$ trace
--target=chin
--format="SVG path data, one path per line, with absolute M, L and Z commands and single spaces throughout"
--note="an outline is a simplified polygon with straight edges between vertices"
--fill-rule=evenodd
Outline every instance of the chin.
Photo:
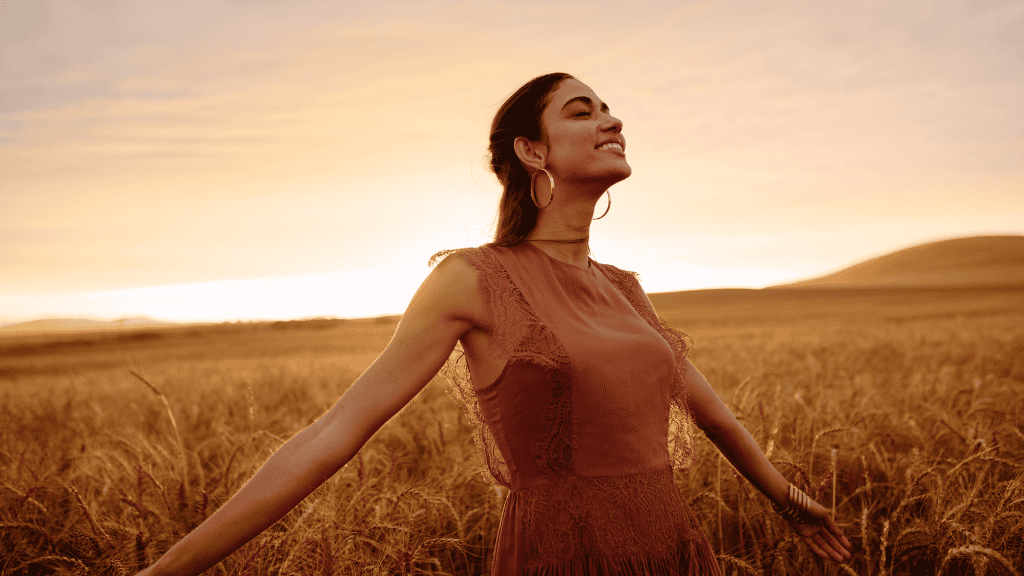
M 572 179 L 600 186 L 607 188 L 627 178 L 631 175 L 632 171 L 631 167 L 624 162 L 610 166 L 606 165 L 597 170 L 592 171 L 588 174 L 574 174 Z

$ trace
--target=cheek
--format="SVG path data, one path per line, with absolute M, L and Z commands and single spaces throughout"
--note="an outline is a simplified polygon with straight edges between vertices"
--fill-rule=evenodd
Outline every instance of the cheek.
M 593 151 L 593 139 L 590 134 L 582 130 L 568 131 L 559 134 L 557 139 L 552 139 L 552 152 L 555 156 L 569 160 L 578 159 L 587 155 Z

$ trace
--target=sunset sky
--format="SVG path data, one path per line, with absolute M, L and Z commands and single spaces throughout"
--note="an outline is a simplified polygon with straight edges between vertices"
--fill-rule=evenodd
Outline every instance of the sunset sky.
M 500 188 L 485 166 L 489 122 L 502 101 L 527 79 L 552 71 L 567 71 L 589 84 L 623 122 L 633 176 L 612 188 L 611 213 L 591 227 L 593 258 L 639 272 L 648 292 L 714 287 L 760 287 L 816 276 L 913 244 L 967 235 L 1024 233 L 1024 1 L 580 2 L 372 2 L 112 1 L 4 0 L 0 19 L 0 324 L 46 317 L 119 318 L 143 315 L 172 322 L 400 314 L 438 250 L 478 245 L 491 240 Z

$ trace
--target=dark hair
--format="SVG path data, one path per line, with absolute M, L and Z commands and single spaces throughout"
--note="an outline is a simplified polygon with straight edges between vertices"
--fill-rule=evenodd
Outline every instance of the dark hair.
M 515 153 L 514 141 L 519 136 L 532 140 L 540 140 L 545 136 L 541 120 L 542 113 L 550 101 L 550 97 L 562 81 L 575 78 L 567 73 L 550 73 L 535 78 L 526 83 L 504 102 L 495 115 L 491 127 L 489 140 L 490 168 L 504 188 L 499 204 L 498 221 L 494 240 L 490 245 L 510 247 L 522 243 L 537 222 L 538 210 L 530 196 L 530 176 Z
M 510 247 L 522 243 L 536 224 L 538 210 L 530 195 L 530 176 L 515 153 L 514 140 L 521 136 L 531 140 L 540 140 L 545 136 L 541 118 L 543 112 L 550 101 L 550 97 L 562 81 L 575 78 L 567 73 L 551 73 L 534 78 L 522 86 L 504 102 L 495 115 L 491 127 L 489 140 L 490 168 L 504 188 L 499 204 L 498 220 L 494 241 L 488 245 Z M 432 266 L 457 250 L 452 249 L 438 252 L 429 259 L 428 265 Z

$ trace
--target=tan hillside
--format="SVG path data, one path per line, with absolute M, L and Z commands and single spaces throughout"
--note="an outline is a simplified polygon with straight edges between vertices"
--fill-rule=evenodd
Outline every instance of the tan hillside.
M 957 238 L 918 245 L 874 258 L 824 276 L 773 287 L 841 287 L 884 288 L 963 287 L 999 286 L 1024 286 L 1024 236 L 982 236 Z
M 43 319 L 0 326 L 0 333 L 47 332 L 58 332 L 92 330 L 115 330 L 167 326 L 172 324 L 157 321 L 146 318 L 130 318 L 111 321 L 107 321 L 84 319 Z

